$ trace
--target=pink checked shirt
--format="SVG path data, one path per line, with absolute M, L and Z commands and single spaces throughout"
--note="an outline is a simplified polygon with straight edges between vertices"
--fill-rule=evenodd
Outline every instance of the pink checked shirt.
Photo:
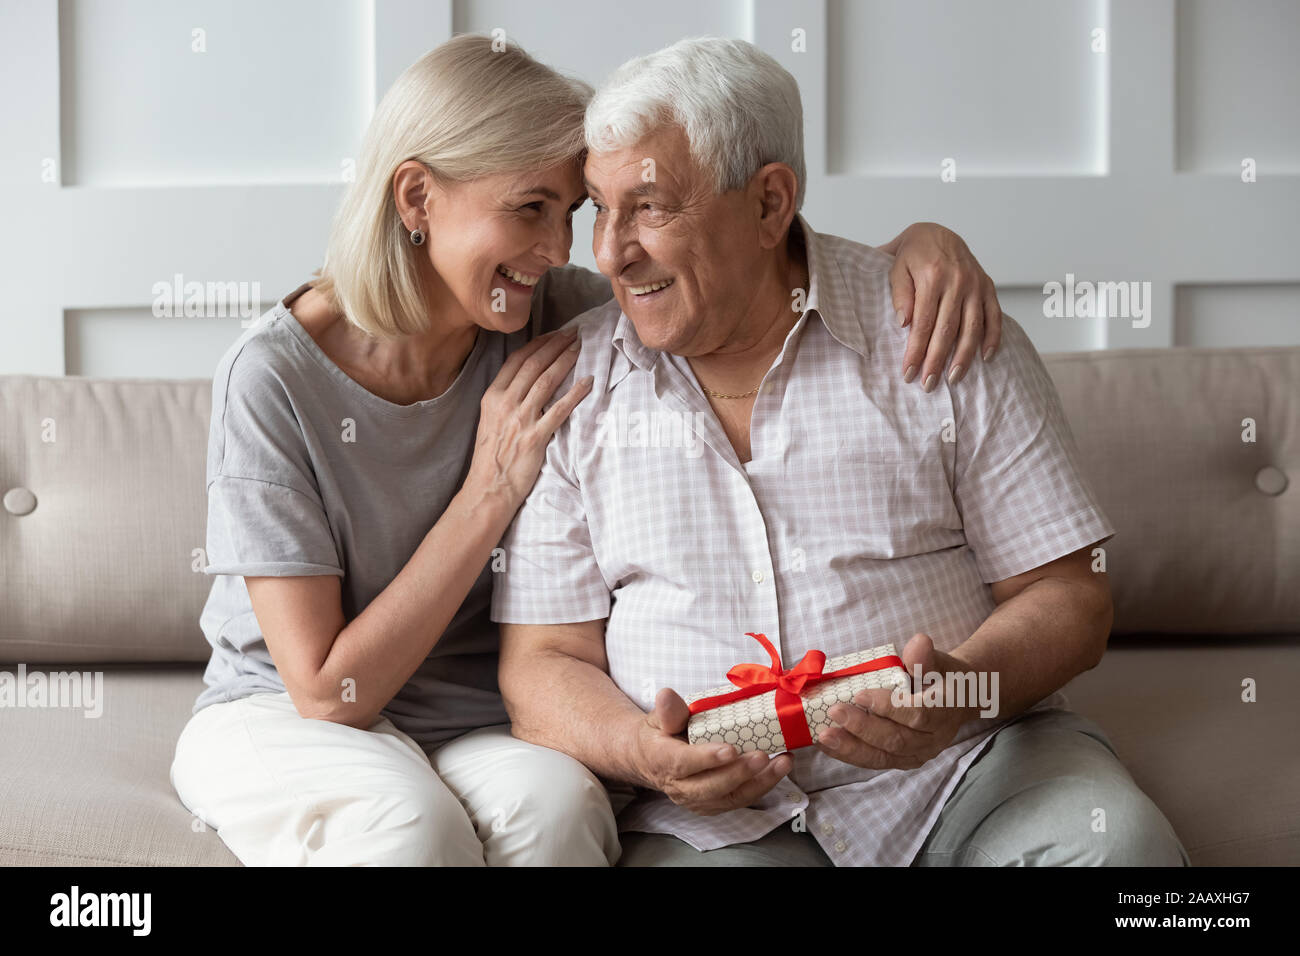
M 539 480 L 504 540 L 506 570 L 496 575 L 492 617 L 501 622 L 549 624 L 605 619 L 609 675 L 624 693 L 648 711 L 660 686 L 685 694 L 727 684 L 726 671 L 738 662 L 768 662 L 748 631 L 765 632 L 790 667 L 812 648 L 832 657 L 892 641 L 899 653 L 912 634 L 925 631 L 942 651 L 963 643 L 996 607 L 988 584 L 1024 572 L 1114 534 L 1078 467 L 1077 453 L 1048 373 L 1019 325 L 1005 317 L 1000 352 L 990 364 L 978 360 L 960 383 L 927 393 L 899 376 L 907 333 L 894 322 L 888 275 L 892 257 L 850 240 L 814 233 L 800 217 L 811 272 L 806 307 L 764 379 L 751 414 L 752 461 L 740 463 L 685 360 L 644 346 L 614 300 L 579 317 L 583 349 L 574 376 L 595 375 L 594 388 L 552 440 Z M 796 750 L 791 774 L 754 806 L 706 818 L 675 805 L 661 793 L 640 789 L 619 814 L 620 829 L 673 834 L 701 851 L 754 840 L 797 817 L 838 865 L 906 865 L 912 861 L 962 774 L 1006 717 L 967 722 L 948 749 L 916 770 L 865 771 L 809 748 Z M 1058 691 L 1032 709 L 1066 704 Z

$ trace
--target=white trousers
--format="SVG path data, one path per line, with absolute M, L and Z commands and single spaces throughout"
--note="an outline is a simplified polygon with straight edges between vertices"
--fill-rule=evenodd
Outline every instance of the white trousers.
M 287 693 L 264 693 L 204 708 L 191 718 L 180 736 L 170 774 L 173 787 L 184 804 L 219 836 L 244 865 L 405 865 L 409 866 L 558 865 L 614 865 L 620 852 L 614 813 L 604 786 L 588 769 L 568 755 L 513 738 L 508 725 L 480 728 L 426 752 L 384 717 L 365 730 L 300 716 Z

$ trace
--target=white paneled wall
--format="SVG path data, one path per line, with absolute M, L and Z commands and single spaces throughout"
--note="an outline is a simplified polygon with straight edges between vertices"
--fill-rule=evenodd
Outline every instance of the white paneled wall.
M 1300 283 L 1242 284 L 1224 282 L 1210 285 L 1189 284 L 1177 286 L 1175 300 L 1175 345 L 1233 346 L 1245 342 L 1254 345 L 1295 345 L 1300 339 Z
M 250 315 L 298 285 L 319 265 L 330 220 L 373 105 L 397 74 L 423 52 L 456 33 L 501 30 L 546 62 L 598 84 L 622 60 L 692 34 L 735 34 L 761 45 L 795 73 L 803 90 L 810 180 L 805 213 L 816 228 L 879 244 L 911 220 L 938 220 L 961 232 L 1000 284 L 1004 308 L 1026 326 L 1041 351 L 1184 345 L 1300 344 L 1300 58 L 1300 4 L 1289 0 L 697 0 L 616 3 L 609 0 L 273 0 L 30 0 L 0 7 L 0 184 L 1 372 L 127 376 L 205 376 Z M 1045 316 L 1043 286 L 1073 281 L 1150 283 L 1149 318 Z M 181 281 L 230 284 L 240 300 L 223 315 L 155 316 L 156 289 Z M 573 261 L 592 267 L 589 206 L 576 220 Z M 1256 182 L 1243 182 L 1243 163 L 1253 166 Z
M 995 176 L 1098 175 L 1107 172 L 1107 57 L 1093 54 L 1087 41 L 1091 30 L 1107 28 L 1107 0 L 1062 3 L 1037 0 L 1001 0 L 995 5 L 934 0 L 833 0 L 828 5 L 828 103 L 826 129 L 830 172 L 890 177 L 936 175 L 936 157 L 958 157 L 959 175 Z
M 59 5 L 63 185 L 111 188 L 225 184 L 338 182 L 342 158 L 352 154 L 374 102 L 372 3 L 321 3 L 310 0 L 225 0 L 219 3 L 161 3 L 154 0 L 77 0 Z
M 1238 175 L 1244 148 L 1267 172 L 1300 174 L 1300 73 L 1295 52 L 1300 39 L 1300 5 L 1293 0 L 1254 0 L 1248 3 L 1226 4 L 1218 0 L 1179 0 L 1176 27 L 1178 65 L 1176 86 L 1178 169 L 1183 170 Z

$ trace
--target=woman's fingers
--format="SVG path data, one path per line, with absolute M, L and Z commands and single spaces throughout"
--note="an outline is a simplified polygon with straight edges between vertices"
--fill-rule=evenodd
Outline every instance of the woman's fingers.
M 579 354 L 579 341 L 575 339 L 573 343 L 558 354 L 547 368 L 538 375 L 520 404 L 522 412 L 531 420 L 537 419 L 541 414 L 546 404 L 576 364 Z M 538 355 L 548 354 L 543 352 Z
M 590 391 L 594 380 L 593 376 L 587 376 L 577 382 L 541 416 L 538 424 L 545 440 L 549 439 L 566 419 L 576 406 Z
M 550 393 L 576 361 L 580 341 L 576 332 L 559 334 L 553 341 L 548 341 L 524 361 L 507 391 L 510 396 L 521 402 L 526 401 L 536 390 L 539 382 L 550 381 Z M 554 371 L 560 364 L 565 367 L 557 378 Z
M 955 353 L 947 374 L 949 384 L 955 384 L 961 380 L 969 369 L 978 349 L 984 328 L 983 307 L 980 299 L 972 296 L 967 298 L 964 306 L 963 319 Z
M 903 368 L 904 381 L 909 383 L 916 379 L 926 355 L 939 306 L 939 289 L 936 282 L 937 275 L 922 277 L 916 288 L 914 307 L 910 319 L 910 330 L 904 355 Z
M 915 302 L 915 288 L 910 273 L 902 259 L 896 259 L 891 271 L 890 279 L 893 296 L 893 303 L 895 310 L 895 320 L 901 327 L 905 327 L 912 316 Z
M 557 358 L 576 346 L 578 342 L 577 334 L 565 332 L 544 337 L 542 344 L 522 360 L 505 390 L 507 399 L 513 403 L 523 403 L 539 378 L 551 368 Z
M 982 356 L 985 361 L 991 361 L 1000 343 L 1002 324 L 1002 313 L 994 284 L 992 280 L 986 276 L 983 306 L 984 325 L 985 327 L 982 346 Z
M 929 341 L 928 349 L 922 367 L 921 376 L 922 388 L 929 393 L 937 386 L 946 358 L 949 354 L 959 332 L 963 298 L 957 290 L 951 290 L 944 294 L 939 306 L 938 318 Z
M 504 393 L 514 379 L 520 368 L 525 361 L 560 333 L 555 332 L 532 339 L 508 355 L 487 391 L 491 393 Z

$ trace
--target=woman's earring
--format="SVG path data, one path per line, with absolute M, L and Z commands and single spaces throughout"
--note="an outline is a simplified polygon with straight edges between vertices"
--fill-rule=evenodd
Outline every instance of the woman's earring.
M 412 244 L 418 246 L 423 244 L 425 240 L 425 236 L 422 230 L 417 228 L 410 232 L 410 240 Z

